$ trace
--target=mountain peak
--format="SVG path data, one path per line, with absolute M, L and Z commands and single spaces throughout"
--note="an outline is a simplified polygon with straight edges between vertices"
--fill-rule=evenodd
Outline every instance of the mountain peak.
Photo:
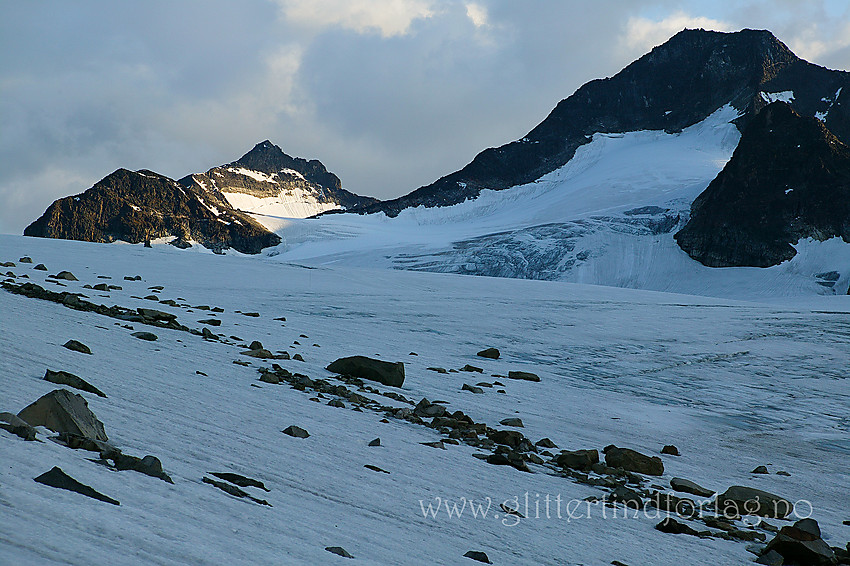
M 264 140 L 256 145 L 247 153 L 230 165 L 238 166 L 272 175 L 286 169 L 291 169 L 304 176 L 307 180 L 328 189 L 341 189 L 341 181 L 336 175 L 328 171 L 324 164 L 317 160 L 308 160 L 288 155 L 278 146 L 268 140 Z

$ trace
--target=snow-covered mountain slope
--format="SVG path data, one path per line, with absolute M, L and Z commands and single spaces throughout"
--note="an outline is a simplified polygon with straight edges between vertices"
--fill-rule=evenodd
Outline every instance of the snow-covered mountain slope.
M 374 203 L 376 199 L 358 196 L 343 189 L 339 178 L 327 170 L 323 164 L 317 160 L 309 161 L 287 155 L 277 146 L 267 140 L 258 144 L 249 152 L 233 163 L 213 168 L 205 173 L 189 175 L 180 181 L 186 185 L 196 185 L 205 190 L 219 192 L 234 209 L 248 213 L 265 227 L 274 226 L 279 218 L 305 218 L 331 210 L 348 210 Z
M 842 547 L 850 537 L 846 467 L 850 401 L 845 384 L 848 297 L 819 297 L 772 305 L 551 282 L 334 267 L 308 268 L 238 256 L 186 253 L 168 246 L 142 247 L 0 236 L 0 261 L 14 261 L 15 284 L 29 281 L 55 291 L 79 292 L 98 304 L 161 309 L 176 316 L 179 323 L 199 329 L 212 312 L 178 305 L 220 306 L 220 340 L 205 340 L 191 333 L 125 322 L 0 290 L 0 375 L 4 375 L 0 411 L 18 411 L 57 386 L 42 380 L 46 368 L 74 372 L 106 392 L 106 399 L 83 393 L 114 444 L 130 455 L 157 455 L 174 484 L 131 471 L 115 471 L 96 463 L 96 453 L 70 449 L 47 439 L 53 434 L 39 427 L 41 442 L 26 442 L 0 429 L 1 564 L 347 564 L 323 548 L 340 545 L 355 557 L 351 564 L 476 564 L 462 555 L 471 550 L 485 551 L 494 564 L 545 564 L 738 565 L 752 561 L 747 542 L 661 533 L 653 528 L 658 518 L 612 516 L 613 509 L 584 501 L 607 492 L 531 464 L 532 474 L 473 458 L 479 450 L 463 444 L 442 450 L 419 444 L 442 438 L 436 430 L 371 411 L 327 406 L 331 394 L 315 403 L 312 392 L 259 382 L 257 369 L 271 363 L 242 356 L 237 345 L 260 339 L 269 350 L 303 354 L 304 361 L 278 360 L 285 369 L 345 386 L 323 367 L 339 356 L 362 354 L 407 364 L 403 388 L 379 387 L 417 401 L 424 396 L 496 427 L 506 417 L 521 417 L 528 439 L 550 438 L 562 449 L 601 448 L 612 443 L 656 455 L 664 444 L 676 444 L 682 456 L 663 456 L 665 474 L 648 483 L 664 486 L 676 475 L 716 490 L 744 484 L 810 503 L 828 544 Z M 263 481 L 269 492 L 243 488 L 272 507 L 233 497 L 201 481 L 212 472 L 233 472 Z M 117 507 L 32 481 L 54 466 L 122 503 Z M 435 519 L 423 516 L 422 507 L 439 499 L 451 503 L 493 501 L 487 517 L 448 517 L 443 506 Z M 480 395 L 461 390 L 462 384 L 497 380 L 510 369 L 537 372 L 540 382 L 506 380 Z M 460 368 L 467 363 L 484 368 L 484 373 L 435 373 L 427 367 Z M 497 504 L 516 499 L 525 519 L 505 516 Z M 60 347 L 70 338 L 82 341 L 94 350 L 90 356 Z M 80 281 L 47 282 L 46 273 L 72 271 Z M 280 433 L 291 424 L 308 429 L 310 438 L 298 439 Z M 502 349 L 498 361 L 474 356 L 486 345 Z M 130 336 L 139 329 L 155 332 L 159 340 L 150 343 Z M 108 293 L 85 288 L 101 281 L 124 287 Z M 159 296 L 179 306 L 140 299 L 162 285 Z M 362 392 L 399 408 L 406 403 Z M 554 497 L 563 501 L 561 518 L 555 515 Z M 749 474 L 763 463 L 771 474 Z M 546 493 L 552 502 L 548 519 L 543 505 Z M 50 272 L 31 269 L 42 261 Z M 366 463 L 391 473 L 371 472 Z M 366 445 L 380 436 L 380 448 Z M 27 254 L 35 264 L 17 262 Z M 679 518 L 699 529 L 706 525 Z M 139 273 L 141 281 L 122 280 Z
M 734 268 L 718 270 L 705 267 L 687 256 L 674 242 L 673 233 L 686 222 L 691 204 L 725 165 L 741 137 L 733 122 L 740 114 L 729 104 L 702 122 L 675 134 L 653 131 L 595 135 L 591 142 L 582 146 L 565 166 L 527 185 L 499 191 L 482 191 L 477 199 L 446 207 L 404 209 L 395 219 L 382 215 L 331 215 L 309 220 L 287 220 L 271 226 L 282 237 L 282 244 L 263 252 L 280 260 L 483 275 L 555 280 L 752 299 L 761 296 L 846 292 L 850 279 L 850 248 L 839 241 L 824 244 L 801 242 L 807 254 L 770 269 Z M 841 278 L 827 282 L 815 275 L 837 271 Z

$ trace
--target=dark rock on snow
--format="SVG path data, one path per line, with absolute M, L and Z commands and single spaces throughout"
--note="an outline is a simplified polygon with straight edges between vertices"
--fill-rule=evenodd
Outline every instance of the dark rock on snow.
M 72 339 L 67 342 L 62 346 L 70 350 L 86 354 L 92 354 L 90 348 L 81 342 Z
M 557 464 L 562 467 L 586 471 L 591 469 L 593 465 L 599 463 L 599 454 L 596 449 L 587 450 L 563 451 L 556 459 Z
M 256 487 L 265 491 L 268 492 L 271 490 L 265 487 L 264 483 L 258 480 L 238 474 L 228 472 L 216 473 L 214 472 L 209 474 L 218 478 L 231 483 L 240 487 Z
M 723 493 L 717 496 L 716 504 L 720 512 L 726 515 L 756 515 L 771 518 L 783 518 L 793 512 L 793 504 L 784 498 L 762 490 L 741 486 L 731 486 Z
M 72 393 L 64 389 L 58 389 L 46 394 L 20 412 L 18 416 L 32 426 L 43 426 L 55 432 L 68 432 L 96 440 L 108 441 L 108 438 L 102 424 L 88 407 L 87 401 L 80 395 Z
M 468 551 L 462 556 L 487 564 L 492 564 L 487 554 L 483 552 L 479 551 Z
M 650 457 L 633 450 L 625 448 L 621 448 L 611 445 L 604 449 L 606 464 L 611 467 L 648 475 L 661 476 L 664 472 L 664 467 L 661 458 L 654 456 Z
M 151 332 L 140 331 L 134 332 L 130 335 L 142 340 L 149 341 L 155 341 L 159 338 Z
M 678 449 L 675 445 L 666 445 L 661 449 L 661 454 L 679 456 L 680 454 L 679 450 Z
M 478 352 L 476 356 L 492 359 L 498 359 L 500 356 L 500 351 L 496 348 L 491 347 Z
M 540 378 L 535 374 L 530 372 L 518 371 L 509 371 L 507 377 L 511 379 L 518 380 L 522 380 L 535 382 L 539 382 Z
M 24 420 L 13 414 L 8 412 L 0 412 L 0 428 L 18 436 L 27 441 L 31 441 L 36 440 L 36 430 Z
M 353 356 L 337 359 L 327 367 L 328 371 L 378 382 L 388 386 L 399 387 L 403 385 L 405 375 L 403 362 L 397 362 L 393 363 L 361 356 Z
M 54 467 L 49 471 L 33 479 L 37 482 L 52 487 L 62 489 L 79 493 L 91 498 L 115 505 L 121 505 L 118 501 L 99 492 L 87 485 L 81 483 L 65 473 L 60 467 Z
M 61 385 L 65 385 L 103 397 L 108 397 L 103 392 L 83 379 L 71 373 L 63 371 L 54 371 L 47 369 L 43 379 L 52 383 Z
M 304 429 L 295 425 L 291 425 L 282 431 L 283 433 L 296 438 L 307 438 L 311 435 Z
M 705 497 L 705 498 L 713 496 L 715 492 L 702 487 L 694 482 L 680 478 L 673 478 L 669 481 L 671 486 L 675 491 L 687 493 L 701 497 Z
M 325 547 L 325 550 L 331 553 L 347 558 L 352 558 L 354 557 L 343 548 L 336 546 Z

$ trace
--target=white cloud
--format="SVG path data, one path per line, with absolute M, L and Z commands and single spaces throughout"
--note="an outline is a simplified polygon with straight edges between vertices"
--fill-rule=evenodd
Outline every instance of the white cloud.
M 699 17 L 691 16 L 682 11 L 678 11 L 661 20 L 654 20 L 643 17 L 633 17 L 628 20 L 626 26 L 626 32 L 623 42 L 623 47 L 631 53 L 643 54 L 654 47 L 663 43 L 678 32 L 686 28 L 692 29 L 697 28 L 716 31 L 732 31 L 733 27 L 730 23 L 705 17 Z
M 487 11 L 485 7 L 477 3 L 470 2 L 466 4 L 466 12 L 467 16 L 477 28 L 486 26 L 489 24 L 489 20 Z
M 362 33 L 378 33 L 383 37 L 405 35 L 414 20 L 430 17 L 433 13 L 432 0 L 277 0 L 287 22 L 315 29 L 321 29 L 331 27 L 340 27 Z

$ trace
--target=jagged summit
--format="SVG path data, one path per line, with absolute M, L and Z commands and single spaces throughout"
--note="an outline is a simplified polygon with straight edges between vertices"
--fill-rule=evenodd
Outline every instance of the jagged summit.
M 693 258 L 711 267 L 746 266 L 766 267 L 792 258 L 796 253 L 792 245 L 802 238 L 828 239 L 837 235 L 850 242 L 850 149 L 828 130 L 820 120 L 802 116 L 784 102 L 774 102 L 763 109 L 748 125 L 729 163 L 692 205 L 690 222 L 674 236 L 681 247 Z
M 731 104 L 742 112 L 741 127 L 769 101 L 761 93 L 793 91 L 795 97 L 791 102 L 801 113 L 809 115 L 827 111 L 826 97 L 835 100 L 837 90 L 850 83 L 850 73 L 825 69 L 799 59 L 769 31 L 748 29 L 732 33 L 697 30 L 683 30 L 612 77 L 588 82 L 557 105 L 547 118 L 520 140 L 482 152 L 467 166 L 407 195 L 368 207 L 365 212 L 384 212 L 393 217 L 405 208 L 415 206 L 449 206 L 475 197 L 484 189 L 504 189 L 531 182 L 562 166 L 573 157 L 577 148 L 589 142 L 595 133 L 618 133 L 643 130 L 679 131 L 700 121 L 725 105 Z M 830 106 L 829 122 L 836 122 L 836 135 L 850 140 L 850 122 L 841 104 Z
M 285 170 L 293 170 L 304 176 L 308 181 L 329 189 L 342 189 L 341 181 L 336 175 L 328 171 L 320 161 L 293 157 L 287 154 L 278 146 L 266 140 L 257 144 L 247 153 L 230 165 L 237 165 L 250 170 L 262 172 L 270 175 Z

